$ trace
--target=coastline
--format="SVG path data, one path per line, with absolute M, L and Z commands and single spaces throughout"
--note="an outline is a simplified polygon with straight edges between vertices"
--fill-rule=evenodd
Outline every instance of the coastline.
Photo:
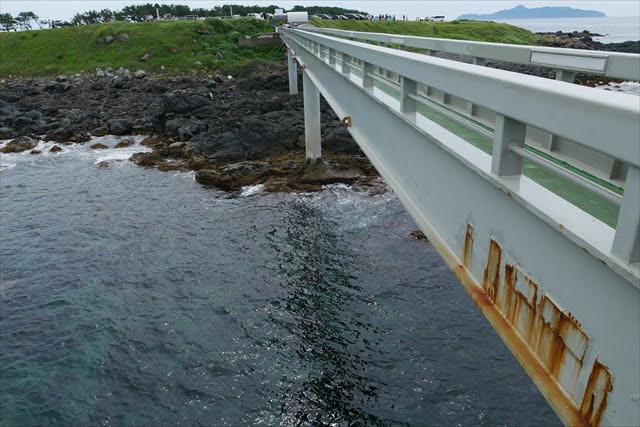
M 385 191 L 378 175 L 346 129 L 325 102 L 321 101 L 323 160 L 311 163 L 304 160 L 304 119 L 301 87 L 297 96 L 289 96 L 286 64 L 280 64 L 274 73 L 263 69 L 257 61 L 252 67 L 252 76 L 242 80 L 217 74 L 208 76 L 188 75 L 169 77 L 158 75 L 134 77 L 122 69 L 87 75 L 60 76 L 54 80 L 43 78 L 13 78 L 0 84 L 0 140 L 12 140 L 1 148 L 1 152 L 30 152 L 37 156 L 37 140 L 57 142 L 51 151 L 62 151 L 66 145 L 88 143 L 94 137 L 109 135 L 146 135 L 142 143 L 153 151 L 134 154 L 130 159 L 139 166 L 156 168 L 161 171 L 195 171 L 198 183 L 228 191 L 236 191 L 247 185 L 263 185 L 266 191 L 320 191 L 323 185 L 341 183 L 353 185 L 367 191 Z M 487 66 L 551 79 L 555 78 L 555 70 L 489 60 Z M 620 90 L 621 80 L 577 74 L 576 83 L 587 86 L 609 86 L 603 90 Z M 567 34 L 554 33 L 564 47 L 573 47 L 577 42 L 596 47 L 589 33 Z M 463 55 L 443 55 L 444 58 L 469 62 Z M 640 42 L 628 42 L 622 48 L 640 49 Z M 621 48 L 618 44 L 603 46 L 612 51 Z

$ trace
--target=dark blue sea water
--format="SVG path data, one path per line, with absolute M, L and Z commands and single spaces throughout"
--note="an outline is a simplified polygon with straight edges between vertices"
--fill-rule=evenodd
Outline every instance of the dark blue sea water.
M 67 147 L 60 154 L 2 154 L 0 158 L 0 426 L 61 425 L 80 426 L 227 425 L 552 425 L 560 422 L 428 242 L 414 239 L 408 234 L 417 227 L 392 193 L 370 196 L 339 185 L 315 194 L 265 194 L 255 187 L 234 195 L 200 187 L 192 174 L 164 173 L 138 167 L 123 159 L 143 147 L 92 152 L 87 145 Z M 97 168 L 97 162 L 111 159 L 109 168 Z

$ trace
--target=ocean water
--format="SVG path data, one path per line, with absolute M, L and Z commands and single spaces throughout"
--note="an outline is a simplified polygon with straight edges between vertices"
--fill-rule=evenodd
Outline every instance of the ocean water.
M 629 11 L 632 16 L 618 17 L 584 18 L 531 19 L 494 20 L 497 22 L 503 22 L 529 30 L 533 32 L 554 32 L 558 31 L 569 32 L 576 31 L 581 32 L 585 30 L 604 35 L 603 37 L 598 37 L 593 39 L 605 43 L 618 43 L 628 41 L 635 41 L 640 40 L 640 18 L 637 13 L 640 13 L 637 2 L 630 2 L 630 4 L 635 3 L 636 7 L 635 11 Z
M 0 426 L 74 425 L 285 425 L 559 425 L 558 419 L 428 242 L 408 236 L 417 227 L 391 192 L 372 196 L 339 184 L 315 194 L 267 194 L 258 185 L 230 195 L 197 185 L 193 173 L 164 173 L 136 166 L 125 159 L 144 148 L 138 145 L 123 149 L 89 150 L 89 144 L 69 146 L 56 155 L 45 150 L 53 144 L 41 143 L 42 155 L 0 154 Z M 106 136 L 98 140 L 113 148 L 118 139 Z M 103 161 L 111 162 L 108 168 L 97 167 Z

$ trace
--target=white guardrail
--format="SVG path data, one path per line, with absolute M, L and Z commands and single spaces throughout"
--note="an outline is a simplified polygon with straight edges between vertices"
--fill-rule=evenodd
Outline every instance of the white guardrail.
M 640 421 L 640 329 L 640 104 L 636 97 L 543 79 L 329 36 L 306 30 L 283 29 L 281 35 L 289 50 L 290 79 L 295 79 L 295 58 L 304 68 L 305 108 L 318 104 L 313 99 L 319 91 L 347 126 L 351 134 L 450 266 L 462 284 L 565 424 L 639 425 Z M 622 197 L 524 149 L 527 126 L 533 126 L 619 160 L 628 168 Z M 421 84 L 493 110 L 496 115 L 492 155 L 487 154 L 417 112 L 424 97 L 417 90 Z M 523 158 L 591 191 L 595 196 L 621 206 L 615 230 L 522 175 Z M 492 57 L 482 43 L 442 41 L 471 56 Z M 399 100 L 375 86 L 374 82 L 393 87 L 393 83 L 380 77 L 379 68 L 399 76 Z M 416 38 L 380 34 L 382 42 L 433 49 L 438 45 L 412 44 Z M 602 72 L 607 75 L 624 75 L 613 56 L 608 58 Z M 347 37 L 372 40 L 370 33 L 347 32 Z M 513 53 L 532 48 L 514 47 Z
M 474 58 L 476 64 L 481 63 L 488 59 L 527 65 L 539 66 L 576 73 L 582 73 L 635 81 L 640 81 L 640 60 L 636 54 L 574 49 L 562 49 L 538 46 L 513 45 L 507 44 L 432 38 L 380 33 L 358 32 L 325 28 L 305 28 L 305 31 L 366 42 L 377 43 L 387 46 L 396 46 L 401 49 L 409 47 L 429 51 L 434 53 L 443 52 L 464 55 Z

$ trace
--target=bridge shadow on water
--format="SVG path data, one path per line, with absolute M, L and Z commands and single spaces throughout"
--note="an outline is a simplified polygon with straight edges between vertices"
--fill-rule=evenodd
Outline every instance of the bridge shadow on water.
M 284 369 L 281 380 L 284 387 L 270 403 L 282 423 L 296 425 L 302 423 L 322 424 L 335 422 L 352 424 L 385 425 L 393 421 L 371 414 L 366 407 L 377 406 L 382 384 L 365 376 L 371 353 L 376 352 L 379 339 L 370 339 L 376 331 L 375 325 L 362 320 L 361 308 L 375 304 L 356 283 L 358 272 L 344 243 L 335 231 L 338 225 L 325 218 L 321 209 L 303 202 L 298 202 L 289 207 L 284 227 L 271 233 L 273 248 L 278 255 L 278 264 L 286 296 L 280 301 L 271 301 L 281 309 L 271 314 L 272 321 L 287 332 L 288 338 L 282 349 L 296 354 L 300 364 L 299 368 L 294 370 Z

